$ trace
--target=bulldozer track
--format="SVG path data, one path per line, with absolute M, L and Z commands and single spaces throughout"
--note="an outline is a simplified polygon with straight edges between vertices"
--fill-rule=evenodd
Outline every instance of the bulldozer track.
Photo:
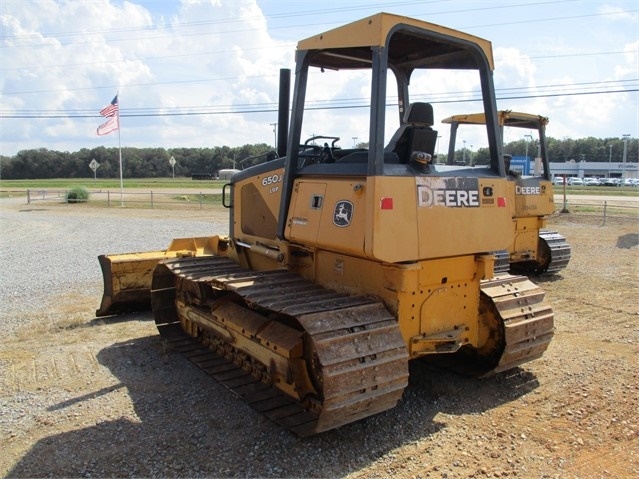
M 546 253 L 550 255 L 550 260 L 548 264 L 541 267 L 536 273 L 540 275 L 552 275 L 565 268 L 569 263 L 571 256 L 571 249 L 565 237 L 560 234 L 556 231 L 543 230 L 539 232 L 540 241 L 545 243 L 548 249 Z
M 395 319 L 378 300 L 367 296 L 351 296 L 326 289 L 285 270 L 259 272 L 244 269 L 226 257 L 184 258 L 164 262 L 159 283 L 165 286 L 152 291 L 154 315 L 158 329 L 171 346 L 263 415 L 285 428 L 303 437 L 334 428 L 395 407 L 408 383 L 408 353 Z M 178 279 L 200 286 L 208 285 L 220 292 L 235 293 L 242 298 L 244 308 L 270 318 L 284 315 L 295 318 L 314 346 L 313 367 L 321 382 L 321 397 L 293 398 L 265 380 L 264 368 L 256 367 L 254 360 L 236 352 L 228 345 L 205 344 L 183 331 L 175 305 L 175 286 L 169 286 Z
M 571 249 L 565 237 L 560 234 L 556 231 L 540 230 L 538 240 L 538 256 L 537 260 L 510 263 L 510 270 L 515 273 L 519 273 L 527 275 L 544 276 L 551 276 L 556 274 L 566 268 L 571 258 Z M 496 266 L 495 273 L 505 272 L 507 269 L 498 266 L 496 261 Z
M 427 357 L 428 362 L 434 365 L 460 374 L 482 378 L 488 378 L 497 374 L 517 367 L 532 360 L 540 358 L 547 349 L 554 335 L 554 313 L 551 307 L 545 300 L 545 292 L 526 277 L 502 273 L 489 280 L 481 281 L 481 302 L 480 309 L 486 317 L 492 318 L 491 330 L 494 335 L 495 343 L 486 350 L 463 350 L 451 355 L 442 354 Z
M 482 282 L 481 291 L 491 301 L 503 323 L 503 338 L 504 348 L 495 367 L 483 375 L 489 375 L 511 369 L 529 361 L 539 358 L 546 350 L 554 334 L 554 313 L 551 307 L 545 300 L 545 292 L 524 276 L 515 276 L 507 274 L 498 276 L 491 280 Z

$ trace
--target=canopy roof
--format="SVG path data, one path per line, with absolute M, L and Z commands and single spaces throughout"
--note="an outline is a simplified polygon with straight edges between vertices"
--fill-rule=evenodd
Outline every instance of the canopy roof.
M 500 125 L 504 126 L 526 128 L 538 130 L 542 126 L 546 126 L 550 120 L 547 117 L 508 110 L 500 110 L 498 113 L 498 120 Z M 474 113 L 470 114 L 464 114 L 456 115 L 443 119 L 442 122 L 448 124 L 455 122 L 462 124 L 473 124 L 482 125 L 486 123 L 484 113 Z
M 477 69 L 477 61 L 471 50 L 474 45 L 483 51 L 491 70 L 494 69 L 491 43 L 481 38 L 438 25 L 407 17 L 382 12 L 300 41 L 297 47 L 298 51 L 317 51 L 310 63 L 314 66 L 333 69 L 371 68 L 371 47 L 388 47 L 389 64 L 405 69 L 424 68 L 469 69 Z

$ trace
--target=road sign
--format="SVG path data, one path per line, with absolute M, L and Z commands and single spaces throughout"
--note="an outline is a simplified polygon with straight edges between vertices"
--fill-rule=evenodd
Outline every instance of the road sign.
M 172 168 L 172 176 L 174 179 L 174 167 L 176 163 L 176 161 L 172 155 L 171 158 L 170 157 L 169 162 Z
M 93 160 L 89 163 L 89 167 L 93 170 L 94 174 L 94 183 L 96 180 L 96 172 L 100 165 L 95 159 L 91 159 Z

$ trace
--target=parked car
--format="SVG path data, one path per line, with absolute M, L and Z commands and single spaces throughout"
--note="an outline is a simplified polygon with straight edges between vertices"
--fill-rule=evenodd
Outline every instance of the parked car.
M 639 179 L 635 178 L 627 178 L 623 180 L 620 186 L 630 186 L 635 187 L 639 186 Z
M 599 186 L 601 183 L 599 178 L 593 177 L 587 177 L 589 178 L 584 178 L 583 183 L 584 181 L 584 185 L 589 186 Z
M 572 177 L 568 179 L 568 184 L 571 186 L 583 186 L 584 184 L 583 179 L 578 177 Z
M 565 182 L 565 180 L 563 176 L 556 176 L 553 180 L 553 184 L 556 185 L 563 185 Z
M 600 182 L 601 185 L 604 186 L 618 186 L 619 184 L 619 179 L 615 178 L 602 178 Z

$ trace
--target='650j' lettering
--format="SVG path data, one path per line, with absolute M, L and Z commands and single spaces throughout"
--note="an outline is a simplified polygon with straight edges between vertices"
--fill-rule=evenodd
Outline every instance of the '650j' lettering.
M 282 182 L 282 176 L 278 174 L 273 174 L 262 179 L 262 186 L 268 186 L 278 182 Z

